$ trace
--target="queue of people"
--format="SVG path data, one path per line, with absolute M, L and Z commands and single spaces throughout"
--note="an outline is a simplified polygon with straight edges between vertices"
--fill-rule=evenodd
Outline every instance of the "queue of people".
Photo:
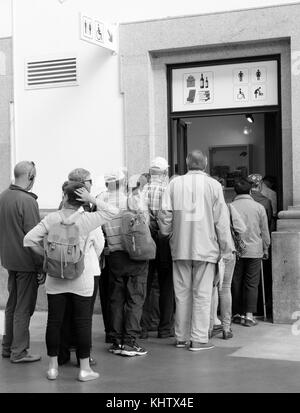
M 49 366 L 46 375 L 49 380 L 57 380 L 60 366 L 69 362 L 72 349 L 75 348 L 79 370 L 77 378 L 81 381 L 96 380 L 100 375 L 91 368 L 98 362 L 91 356 L 92 344 L 92 319 L 96 297 L 99 290 L 108 351 L 113 354 L 129 357 L 146 355 L 149 351 L 137 341 L 148 339 L 147 318 L 149 314 L 149 300 L 154 274 L 158 276 L 159 294 L 159 319 L 157 337 L 161 339 L 175 337 L 175 346 L 195 352 L 214 348 L 211 339 L 218 329 L 225 340 L 233 338 L 231 322 L 250 327 L 257 325 L 254 315 L 257 311 L 258 289 L 262 260 L 268 258 L 270 242 L 270 224 L 274 218 L 271 199 L 261 193 L 263 179 L 257 174 L 235 183 L 236 197 L 230 205 L 225 203 L 221 184 L 206 173 L 207 158 L 199 149 L 187 155 L 187 174 L 169 179 L 168 162 L 159 156 L 151 161 L 149 173 L 127 179 L 123 170 L 114 171 L 104 176 L 106 189 L 96 197 L 91 195 L 92 180 L 90 172 L 79 167 L 71 172 L 62 187 L 63 197 L 59 209 L 40 220 L 37 196 L 31 192 L 37 173 L 34 162 L 22 161 L 14 169 L 15 182 L 0 195 L 0 256 L 2 266 L 8 270 L 8 286 L 9 296 L 5 311 L 5 331 L 2 344 L 2 357 L 7 358 L 13 363 L 26 363 L 40 360 L 42 356 L 29 353 L 29 323 L 35 308 L 38 286 L 45 283 L 48 303 L 48 317 L 46 329 L 46 344 Z M 136 255 L 131 255 L 124 240 L 124 217 L 126 211 L 132 211 L 131 224 L 138 229 L 130 235 Z M 234 234 L 238 233 L 244 248 L 242 256 L 238 251 Z M 220 308 L 220 326 L 216 330 L 217 307 Z M 149 254 L 139 253 L 139 248 Z

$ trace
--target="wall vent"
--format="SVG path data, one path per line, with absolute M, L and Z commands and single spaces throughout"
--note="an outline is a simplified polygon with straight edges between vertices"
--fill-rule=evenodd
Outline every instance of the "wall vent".
M 25 89 L 48 88 L 78 85 L 77 62 L 76 56 L 71 58 L 50 59 L 46 60 L 36 59 L 35 60 L 31 59 L 26 61 L 25 68 Z

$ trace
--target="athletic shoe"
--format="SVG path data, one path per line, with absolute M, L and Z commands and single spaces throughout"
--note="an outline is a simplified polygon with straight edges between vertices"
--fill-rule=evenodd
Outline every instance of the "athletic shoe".
M 179 348 L 185 348 L 187 344 L 187 341 L 177 341 L 175 344 L 176 347 Z
M 212 349 L 215 347 L 213 344 L 209 343 L 191 342 L 189 349 L 191 351 L 198 351 Z
M 33 355 L 27 354 L 27 355 L 19 359 L 11 359 L 10 361 L 13 363 L 24 363 L 33 362 L 41 360 L 41 356 L 39 355 Z
M 114 343 L 115 344 L 112 344 L 110 348 L 107 350 L 110 352 L 117 355 L 121 354 L 122 350 L 124 346 L 123 345 Z
M 121 353 L 122 356 L 130 356 L 128 357 L 137 356 L 146 355 L 148 351 L 145 349 L 139 346 L 137 342 L 130 344 L 131 345 L 127 344 L 124 345 L 122 350 Z
M 246 317 L 245 316 L 243 325 L 247 327 L 252 327 L 257 325 L 258 324 L 256 320 L 255 319 L 251 319 L 251 318 Z

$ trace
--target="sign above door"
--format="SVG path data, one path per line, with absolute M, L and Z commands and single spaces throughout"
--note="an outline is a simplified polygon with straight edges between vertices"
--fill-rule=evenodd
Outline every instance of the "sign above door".
M 222 109 L 278 105 L 279 101 L 278 96 L 278 64 L 277 60 L 264 61 L 210 66 L 198 66 L 172 69 L 172 112 L 195 111 L 199 110 Z

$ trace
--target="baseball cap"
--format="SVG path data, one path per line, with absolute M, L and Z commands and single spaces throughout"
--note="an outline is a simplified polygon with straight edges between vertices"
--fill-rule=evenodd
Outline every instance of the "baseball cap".
M 120 181 L 124 179 L 125 179 L 125 175 L 122 170 L 118 169 L 119 170 L 114 170 L 109 172 L 104 175 L 104 179 L 106 183 Z
M 156 168 L 161 170 L 165 170 L 169 167 L 168 163 L 166 159 L 162 157 L 157 157 L 153 159 L 150 164 L 150 168 Z
M 258 174 L 252 174 L 248 176 L 248 181 L 252 184 L 256 186 L 258 186 L 261 182 L 263 178 L 262 175 Z

